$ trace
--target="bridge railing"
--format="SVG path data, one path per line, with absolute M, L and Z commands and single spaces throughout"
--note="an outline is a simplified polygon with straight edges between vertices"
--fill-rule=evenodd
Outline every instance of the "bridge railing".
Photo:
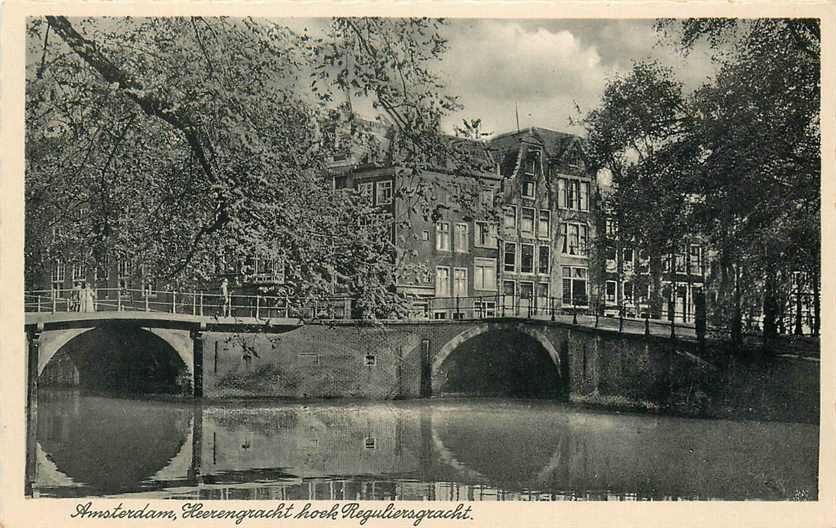
M 323 301 L 314 301 L 280 296 L 231 294 L 226 297 L 218 293 L 191 291 L 146 290 L 119 288 L 99 288 L 92 290 L 92 295 L 80 289 L 62 289 L 31 291 L 25 292 L 25 312 L 87 312 L 132 311 L 166 313 L 200 316 L 233 317 L 248 317 L 261 319 L 290 318 L 301 318 L 312 319 L 319 318 L 342 319 L 350 316 L 344 299 L 330 299 Z
M 92 290 L 92 295 L 80 289 L 25 291 L 25 312 L 87 312 L 132 311 L 220 317 L 246 317 L 259 319 L 298 318 L 309 320 L 320 319 L 352 319 L 352 301 L 347 298 L 334 298 L 315 301 L 280 296 L 231 294 L 226 297 L 215 292 L 154 290 L 150 289 L 100 288 Z M 677 321 L 595 314 L 594 306 L 564 306 L 561 298 L 495 295 L 413 299 L 407 318 L 421 320 L 464 320 L 504 318 L 551 320 L 623 332 L 662 335 L 695 335 L 694 325 Z

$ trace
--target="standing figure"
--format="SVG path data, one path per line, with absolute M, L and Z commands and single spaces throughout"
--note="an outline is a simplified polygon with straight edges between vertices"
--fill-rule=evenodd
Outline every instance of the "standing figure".
M 224 278 L 221 283 L 220 287 L 223 306 L 222 312 L 222 316 L 231 316 L 231 299 L 229 291 L 228 282 L 227 278 Z
M 82 305 L 83 291 L 81 283 L 76 282 L 73 287 L 70 297 L 70 306 L 68 311 L 72 311 L 79 312 L 83 311 Z

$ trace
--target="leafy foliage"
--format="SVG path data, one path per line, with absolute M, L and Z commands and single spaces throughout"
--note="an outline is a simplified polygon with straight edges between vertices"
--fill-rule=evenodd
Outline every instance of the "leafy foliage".
M 266 20 L 217 18 L 119 18 L 71 19 L 53 16 L 32 20 L 28 28 L 26 180 L 26 269 L 31 282 L 57 258 L 103 268 L 107 259 L 132 260 L 135 266 L 169 284 L 206 285 L 227 263 L 256 258 L 289 262 L 284 294 L 312 298 L 330 295 L 338 288 L 359 296 L 363 312 L 370 316 L 397 313 L 400 301 L 394 293 L 398 261 L 391 235 L 393 219 L 383 216 L 356 192 L 334 192 L 326 161 L 332 156 L 333 87 L 372 99 L 397 124 L 397 164 L 417 171 L 438 142 L 438 121 L 455 106 L 429 68 L 446 48 L 436 19 L 336 19 L 327 38 L 313 39 Z

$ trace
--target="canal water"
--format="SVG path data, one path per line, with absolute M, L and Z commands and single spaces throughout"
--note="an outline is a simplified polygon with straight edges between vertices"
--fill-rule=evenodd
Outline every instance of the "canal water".
M 84 394 L 77 390 L 41 389 L 38 415 L 36 492 L 41 496 L 67 497 L 102 496 L 199 499 L 363 500 L 690 500 L 719 499 L 816 500 L 819 426 L 795 423 L 702 420 L 597 411 L 549 401 L 467 399 L 373 403 L 349 402 L 255 402 L 216 404 L 130 400 Z

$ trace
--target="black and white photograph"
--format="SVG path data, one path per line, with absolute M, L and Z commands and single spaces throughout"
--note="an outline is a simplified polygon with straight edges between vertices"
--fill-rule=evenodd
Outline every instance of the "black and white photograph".
M 822 21 L 818 18 L 617 18 L 566 18 L 566 9 L 539 18 L 472 18 L 421 16 L 250 17 L 243 5 L 238 16 L 80 16 L 55 13 L 25 18 L 25 62 L 22 268 L 24 328 L 16 328 L 24 370 L 6 374 L 25 381 L 25 475 L 19 475 L 27 501 L 107 499 L 161 500 L 180 514 L 179 500 L 221 509 L 223 501 L 392 502 L 409 509 L 458 502 L 457 519 L 487 501 L 819 501 L 821 409 L 833 406 L 821 397 L 822 282 Z

